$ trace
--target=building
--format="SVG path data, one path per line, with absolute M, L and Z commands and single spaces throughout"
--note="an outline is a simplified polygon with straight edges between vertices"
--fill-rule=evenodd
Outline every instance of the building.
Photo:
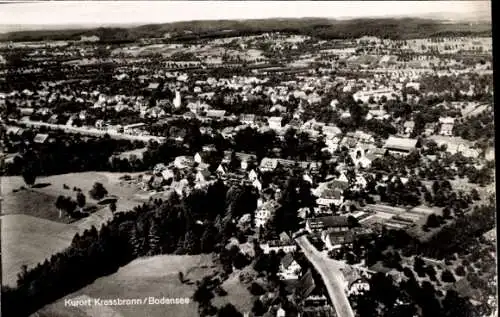
M 282 117 L 269 117 L 268 120 L 268 124 L 271 129 L 276 130 L 280 130 L 282 127 Z
M 336 228 L 330 228 L 330 229 L 323 231 L 321 235 L 322 240 L 325 244 L 328 250 L 333 250 L 345 245 L 349 245 L 353 243 L 355 238 L 355 234 L 350 231 L 344 232 L 346 231 L 333 231 L 338 229 Z
M 206 112 L 206 116 L 213 119 L 220 119 L 224 118 L 226 111 L 224 110 L 217 110 L 211 109 L 213 110 L 209 110 Z
M 389 153 L 396 154 L 406 155 L 415 150 L 416 150 L 418 144 L 418 140 L 417 139 L 405 138 L 390 136 L 387 140 L 384 146 L 384 147 Z
M 324 230 L 331 229 L 331 232 L 347 232 L 349 229 L 348 218 L 344 216 L 325 216 L 327 217 L 310 218 L 306 220 L 306 225 L 305 227 L 307 231 L 311 233 L 316 232 L 320 232 Z
M 287 253 L 281 260 L 278 275 L 280 279 L 285 280 L 298 280 L 300 276 L 302 268 L 294 258 L 292 254 L 291 253 Z
M 255 227 L 258 228 L 265 226 L 266 223 L 272 218 L 275 213 L 275 212 L 281 205 L 275 201 L 271 200 L 261 205 L 257 210 L 255 214 Z
M 267 171 L 274 171 L 276 168 L 278 164 L 278 160 L 274 158 L 263 158 L 261 161 L 261 162 L 259 167 L 260 171 L 266 172 Z
M 240 118 L 240 122 L 244 123 L 242 124 L 246 124 L 250 125 L 255 123 L 255 114 L 241 114 L 239 120 Z

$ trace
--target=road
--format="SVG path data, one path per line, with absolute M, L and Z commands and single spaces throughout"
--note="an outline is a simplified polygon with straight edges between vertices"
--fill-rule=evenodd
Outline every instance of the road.
M 337 316 L 342 317 L 354 317 L 354 313 L 344 290 L 342 281 L 343 277 L 340 269 L 341 265 L 337 261 L 328 258 L 321 254 L 307 239 L 305 235 L 303 235 L 295 239 L 297 243 L 302 250 L 304 254 L 321 276 L 326 287 L 330 298 L 336 311 Z
M 98 136 L 103 136 L 107 133 L 111 138 L 118 139 L 124 139 L 132 141 L 139 141 L 148 142 L 149 140 L 153 140 L 161 143 L 165 141 L 166 137 L 161 137 L 146 135 L 136 135 L 121 133 L 110 131 L 106 131 L 91 127 L 80 127 L 70 126 L 58 124 L 51 124 L 42 122 L 27 120 L 22 121 L 18 121 L 18 124 L 36 128 L 44 126 L 51 129 L 55 129 L 62 130 L 68 133 L 76 133 L 85 135 Z

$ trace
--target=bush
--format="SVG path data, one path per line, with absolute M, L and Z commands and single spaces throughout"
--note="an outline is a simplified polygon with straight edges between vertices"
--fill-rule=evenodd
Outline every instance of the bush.
M 465 276 L 466 273 L 465 270 L 464 266 L 461 265 L 457 267 L 455 271 L 455 273 L 459 276 Z
M 266 308 L 260 299 L 256 299 L 254 302 L 252 309 L 252 311 L 255 315 L 256 316 L 261 316 L 266 312 Z
M 255 282 L 253 282 L 249 288 L 249 290 L 252 295 L 259 296 L 265 294 L 265 291 L 263 287 L 259 284 Z
M 99 200 L 105 197 L 108 193 L 107 191 L 101 183 L 97 182 L 95 182 L 92 189 L 89 192 L 89 194 L 93 199 L 98 200 Z

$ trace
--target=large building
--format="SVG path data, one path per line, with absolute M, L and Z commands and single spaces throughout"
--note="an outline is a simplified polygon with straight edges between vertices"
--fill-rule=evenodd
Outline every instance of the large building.
M 417 148 L 418 144 L 418 140 L 417 139 L 405 138 L 390 136 L 387 140 L 384 146 L 385 149 L 389 151 L 389 153 L 394 154 L 399 154 L 406 155 L 413 151 Z

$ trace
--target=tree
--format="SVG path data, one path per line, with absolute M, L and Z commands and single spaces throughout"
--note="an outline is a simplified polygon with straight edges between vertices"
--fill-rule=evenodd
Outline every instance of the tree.
M 221 308 L 219 310 L 217 314 L 218 317 L 243 317 L 243 314 L 238 311 L 231 303 L 227 304 Z
M 22 175 L 23 179 L 26 184 L 27 185 L 31 187 L 32 186 L 35 184 L 36 178 L 37 176 L 34 168 L 31 164 L 22 168 Z
M 112 202 L 111 202 L 109 207 L 112 213 L 115 213 L 117 209 L 116 202 L 114 201 Z
M 249 290 L 249 291 L 252 295 L 259 296 L 265 294 L 265 291 L 261 285 L 255 282 L 254 282 L 250 285 Z
M 105 197 L 108 193 L 106 189 L 104 187 L 102 183 L 96 182 L 95 182 L 92 189 L 89 192 L 89 194 L 93 199 L 98 200 L 99 200 Z
M 55 203 L 55 205 L 59 212 L 59 218 L 63 217 L 62 216 L 62 212 L 64 208 L 65 210 L 65 205 L 66 205 L 64 196 L 60 195 L 57 199 Z
M 440 227 L 440 222 L 438 218 L 435 214 L 430 214 L 432 215 L 429 215 L 426 222 L 426 226 L 430 228 Z
M 254 302 L 252 309 L 252 311 L 255 315 L 256 316 L 261 316 L 266 312 L 266 308 L 260 299 L 257 298 Z
M 86 199 L 85 195 L 81 192 L 78 192 L 76 197 L 77 201 L 77 204 L 80 209 L 80 212 L 83 212 L 83 207 L 84 207 L 86 203 Z
M 453 275 L 453 273 L 448 270 L 444 270 L 446 271 L 443 271 L 441 278 L 442 281 L 448 283 L 454 283 L 456 281 Z
M 477 201 L 481 199 L 480 198 L 478 190 L 475 188 L 474 187 L 471 191 L 471 195 L 473 200 Z
M 455 273 L 459 276 L 465 276 L 466 273 L 465 270 L 464 266 L 460 265 L 456 268 Z

